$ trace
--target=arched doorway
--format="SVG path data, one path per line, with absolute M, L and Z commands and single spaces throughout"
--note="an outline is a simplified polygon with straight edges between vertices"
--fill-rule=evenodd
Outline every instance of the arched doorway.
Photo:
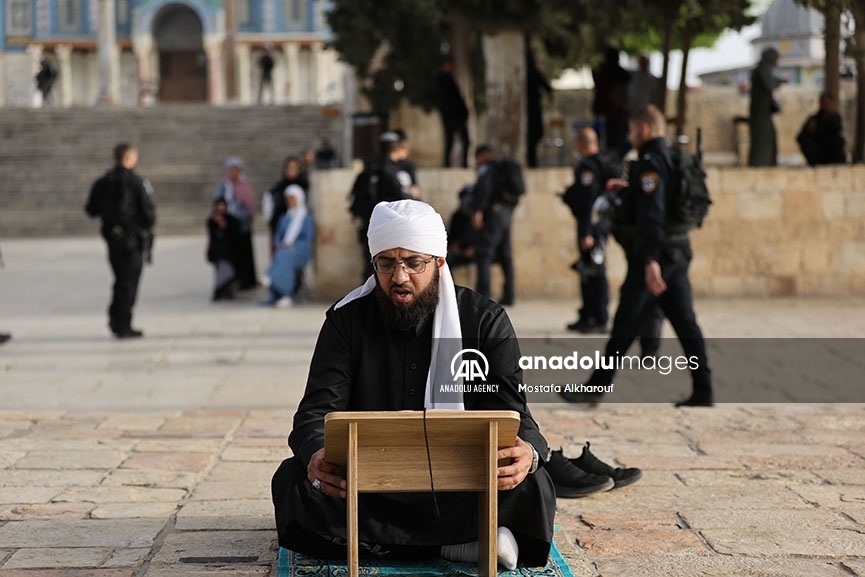
M 207 60 L 202 41 L 202 24 L 197 14 L 189 7 L 179 4 L 172 4 L 162 8 L 154 20 L 153 34 L 159 57 L 160 82 L 159 87 L 159 99 L 163 102 L 207 102 Z

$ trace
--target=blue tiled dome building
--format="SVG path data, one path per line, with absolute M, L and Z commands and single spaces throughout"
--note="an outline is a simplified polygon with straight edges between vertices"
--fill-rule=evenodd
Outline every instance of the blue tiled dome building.
M 33 80 L 43 57 L 59 72 L 53 90 L 54 106 L 87 106 L 102 101 L 131 105 L 164 102 L 254 103 L 260 100 L 282 104 L 323 103 L 341 100 L 344 69 L 327 45 L 330 35 L 325 18 L 330 3 L 322 0 L 4 0 L 0 21 L 0 106 L 38 106 L 42 102 Z M 266 53 L 273 59 L 272 91 L 266 86 L 261 96 L 261 59 Z

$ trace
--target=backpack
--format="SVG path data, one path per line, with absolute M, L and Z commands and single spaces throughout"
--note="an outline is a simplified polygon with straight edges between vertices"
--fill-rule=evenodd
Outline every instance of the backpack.
M 510 208 L 515 208 L 526 191 L 521 167 L 516 161 L 509 159 L 495 161 L 492 168 L 494 172 L 494 201 L 502 204 Z
M 701 154 L 695 155 L 677 148 L 669 149 L 666 161 L 669 172 L 669 188 L 666 201 L 666 228 L 674 233 L 686 231 L 701 227 L 712 203 L 705 180 L 706 174 L 702 164 Z M 700 136 L 698 132 L 698 150 Z
M 368 221 L 376 204 L 383 201 L 394 201 L 403 198 L 402 191 L 402 186 L 397 177 L 395 171 L 379 164 L 374 164 L 362 171 L 355 180 L 349 196 L 351 200 L 349 211 L 352 216 L 360 219 L 364 222 Z

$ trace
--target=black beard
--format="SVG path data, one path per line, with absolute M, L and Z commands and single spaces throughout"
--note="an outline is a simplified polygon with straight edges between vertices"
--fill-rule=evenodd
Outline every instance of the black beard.
M 439 302 L 439 271 L 436 267 L 432 280 L 422 292 L 415 294 L 415 301 L 411 304 L 394 303 L 391 299 L 389 294 L 382 288 L 381 284 L 377 283 L 375 291 L 377 301 L 387 323 L 393 328 L 399 331 L 407 331 L 415 329 L 432 317 Z

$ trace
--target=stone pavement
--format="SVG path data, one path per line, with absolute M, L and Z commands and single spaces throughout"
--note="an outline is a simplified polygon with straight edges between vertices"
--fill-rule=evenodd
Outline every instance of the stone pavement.
M 104 316 L 110 280 L 102 244 L 97 238 L 3 241 L 6 268 L 0 271 L 0 332 L 13 332 L 13 340 L 0 348 L 0 576 L 275 576 L 276 547 L 268 480 L 279 462 L 290 454 L 285 440 L 305 382 L 308 360 L 327 305 L 313 302 L 278 311 L 254 306 L 261 294 L 218 305 L 208 302 L 209 275 L 201 236 L 158 239 L 155 265 L 145 271 L 136 320 L 147 333 L 144 340 L 121 342 L 109 339 Z M 587 410 L 559 404 L 537 404 L 532 407 L 552 445 L 575 457 L 586 440 L 601 459 L 643 468 L 645 477 L 635 485 L 582 499 L 559 500 L 557 519 L 568 539 L 559 544 L 577 576 L 865 576 L 865 409 L 855 404 L 724 404 L 715 408 L 677 410 L 668 404 L 610 404 Z M 698 315 L 706 335 L 730 337 L 865 337 L 863 300 L 697 300 Z M 573 319 L 573 303 L 522 300 L 509 312 L 520 337 L 564 336 L 561 326 Z

